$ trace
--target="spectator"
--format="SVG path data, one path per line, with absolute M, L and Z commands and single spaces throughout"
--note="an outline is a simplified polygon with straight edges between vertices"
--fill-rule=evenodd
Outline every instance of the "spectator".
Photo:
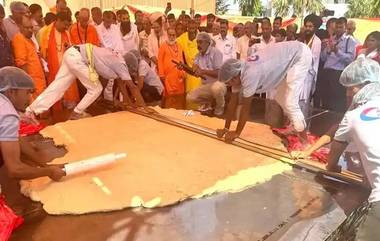
M 214 38 L 215 42 L 215 46 L 223 55 L 223 61 L 225 61 L 228 59 L 232 59 L 230 58 L 236 59 L 236 41 L 234 37 L 232 35 L 228 34 L 228 22 L 224 22 L 220 24 L 220 34 L 218 35 Z
M 75 19 L 75 22 L 78 23 L 79 21 L 79 16 L 80 12 L 78 11 L 76 11 L 74 15 Z
M 56 14 L 52 13 L 53 12 L 49 12 L 45 14 L 44 20 L 45 26 L 47 26 L 56 21 L 56 18 L 57 20 Z
M 280 30 L 280 29 L 282 26 L 282 21 L 283 21 L 282 17 L 279 17 L 279 16 L 275 18 L 273 24 L 273 31 L 275 31 Z
M 187 101 L 194 103 L 202 104 L 202 106 L 198 109 L 203 112 L 209 111 L 213 109 L 214 114 L 218 116 L 222 115 L 224 113 L 226 86 L 218 80 L 218 75 L 220 67 L 223 63 L 222 58 L 223 54 L 216 48 L 211 46 L 211 37 L 206 33 L 199 33 L 197 37 L 197 43 L 199 52 L 195 59 L 193 69 L 196 75 L 202 79 L 202 85 L 198 88 L 190 92 L 187 96 Z M 212 106 L 214 102 L 215 104 L 214 108 Z
M 44 70 L 37 50 L 35 45 L 31 39 L 33 35 L 33 25 L 32 20 L 28 17 L 24 16 L 22 20 L 22 24 L 20 26 L 20 32 L 15 35 L 12 41 L 12 44 L 15 61 L 15 65 L 20 68 L 24 70 L 33 80 L 35 88 L 33 95 L 34 100 L 46 87 L 46 83 Z
M 213 23 L 212 28 L 212 33 L 210 35 L 213 40 L 220 34 L 220 24 L 218 22 L 214 22 L 216 23 Z
M 339 18 L 336 23 L 335 36 L 324 46 L 321 53 L 321 57 L 324 62 L 325 60 L 323 71 L 323 81 L 326 81 L 326 88 L 322 97 L 323 106 L 328 109 L 340 112 L 346 111 L 346 91 L 344 87 L 339 83 L 339 79 L 342 72 L 355 58 L 355 49 L 357 44 L 355 40 L 351 36 L 345 35 L 346 29 L 346 20 L 343 18 Z
M 380 32 L 378 31 L 373 31 L 375 32 L 371 32 L 366 38 L 363 48 L 359 51 L 358 56 L 362 55 L 368 58 L 370 58 L 376 61 L 380 64 Z
M 17 2 L 12 2 L 10 5 L 11 15 L 3 20 L 3 25 L 6 32 L 9 40 L 12 40 L 15 35 L 20 31 L 19 26 L 21 24 L 23 16 L 27 14 L 29 10 L 27 8 L 22 2 L 16 1 Z
M 207 20 L 206 27 L 200 27 L 200 31 L 203 32 L 212 33 L 213 25 L 216 19 L 215 15 L 210 13 L 210 14 L 207 15 Z
M 95 26 L 89 24 L 90 12 L 90 10 L 86 8 L 82 8 L 79 13 L 79 17 L 78 22 L 73 25 L 70 30 L 71 43 L 76 45 L 81 44 L 90 43 L 97 46 L 100 46 L 100 43 L 98 35 Z
M 140 49 L 148 49 L 148 37 L 151 33 L 151 23 L 148 17 L 144 16 L 142 21 L 143 23 L 143 32 L 142 30 L 139 34 L 140 44 Z
M 298 25 L 294 23 L 289 25 L 288 25 L 286 29 L 287 37 L 286 36 L 286 41 L 293 41 L 297 39 L 297 35 Z
M 185 31 L 183 26 L 181 22 L 177 21 L 175 27 L 176 34 L 177 38 L 181 36 Z
M 252 23 L 250 22 L 246 22 L 244 26 L 245 34 L 245 35 L 238 39 L 237 44 L 237 59 L 246 60 L 247 58 L 248 51 L 249 47 L 249 43 L 251 39 L 252 35 Z
M 119 37 L 120 31 L 117 25 L 113 24 L 113 15 L 111 11 L 104 11 L 103 15 L 103 19 L 101 23 L 101 24 L 96 27 L 100 42 L 101 47 L 109 48 L 116 51 L 121 52 L 123 51 L 123 46 L 121 41 L 121 37 Z
M 124 54 L 132 50 L 138 50 L 139 44 L 139 36 L 137 30 L 137 28 L 132 25 L 128 11 L 124 10 L 120 15 L 120 28 L 119 26 L 120 31 L 120 35 L 123 47 Z
M 195 57 L 198 53 L 198 48 L 196 38 L 198 31 L 197 24 L 195 21 L 191 20 L 189 23 L 188 28 L 188 32 L 185 33 L 178 37 L 177 42 L 180 47 L 181 47 L 184 53 L 184 58 L 185 62 L 188 66 L 192 68 L 194 64 Z M 201 82 L 199 78 L 196 77 L 191 75 L 187 75 L 186 78 L 186 92 L 189 92 L 195 89 L 200 86 Z
M 56 13 L 63 12 L 67 12 L 68 10 L 67 4 L 66 0 L 57 0 L 56 3 Z
M 276 42 L 275 38 L 272 35 L 272 27 L 270 23 L 271 22 L 265 21 L 261 23 L 262 32 L 262 36 L 260 37 L 260 41 L 258 42 L 253 43 L 253 45 L 249 48 L 248 52 L 248 56 L 249 56 L 257 51 L 261 50 Z
M 174 29 L 169 27 L 168 30 L 168 40 L 160 46 L 158 58 L 158 65 L 159 75 L 161 80 L 164 84 L 165 88 L 164 96 L 166 97 L 176 95 L 181 95 L 185 93 L 185 88 L 184 84 L 186 75 L 185 75 L 184 71 L 178 69 L 172 61 L 172 59 L 180 63 L 184 63 L 183 55 L 183 51 L 181 47 L 177 44 L 176 37 L 176 33 Z
M 356 22 L 353 20 L 349 20 L 347 23 L 347 29 L 346 34 L 352 36 L 358 44 L 359 43 L 361 42 L 356 38 L 354 34 L 356 30 Z
M 169 27 L 175 27 L 176 23 L 175 15 L 172 13 L 170 13 L 167 17 L 167 19 Z
M 282 29 L 280 29 L 276 31 L 275 29 L 272 33 L 273 37 L 274 35 L 275 41 L 276 42 L 281 42 L 285 41 L 286 37 L 286 30 Z
M 183 19 L 181 21 L 182 24 L 185 32 L 187 32 L 188 26 L 188 24 L 191 19 L 192 18 L 188 15 L 184 15 Z
M 0 3 L 0 53 L 1 51 L 0 58 L 0 68 L 7 66 L 11 66 L 15 64 L 14 63 L 12 53 L 11 45 L 3 26 L 3 20 L 5 16 L 5 11 L 2 5 Z
M 61 64 L 63 57 L 64 52 L 70 47 L 70 36 L 68 30 L 70 26 L 71 20 L 71 16 L 68 11 L 62 11 L 57 14 L 57 20 L 51 24 L 44 27 L 39 31 L 38 35 L 39 45 L 40 45 L 42 58 L 48 63 L 48 70 L 47 85 L 49 85 L 55 78 Z M 64 106 L 68 108 L 74 107 L 79 100 L 79 95 L 78 88 L 76 82 L 73 82 L 70 87 L 66 92 L 64 96 Z M 55 110 L 61 110 L 60 105 L 57 105 Z
M 312 57 L 312 63 L 306 77 L 303 88 L 301 92 L 300 99 L 300 106 L 306 119 L 311 114 L 310 111 L 311 111 L 310 107 L 311 99 L 315 90 L 316 83 L 317 79 L 317 75 L 319 67 L 319 63 L 321 50 L 321 41 L 315 34 L 316 30 L 322 25 L 322 19 L 318 16 L 314 14 L 309 14 L 311 15 L 306 16 L 304 20 L 304 43 L 311 49 Z
M 329 35 L 331 38 L 335 35 L 335 31 L 336 27 L 337 18 L 331 18 L 327 21 L 326 26 L 326 30 L 328 31 Z
M 159 47 L 161 44 L 167 41 L 167 35 L 165 31 L 164 33 L 163 26 L 163 21 L 162 16 L 152 16 L 151 14 L 151 19 L 153 31 L 151 33 L 148 38 L 148 49 L 149 57 L 151 60 L 153 65 L 151 66 L 155 68 L 157 64 L 158 53 Z
M 201 15 L 199 14 L 195 14 L 194 19 L 194 20 L 197 25 L 197 29 L 199 29 L 201 25 Z
M 143 23 L 143 19 L 144 15 L 142 11 L 138 10 L 137 10 L 134 15 L 135 19 L 135 24 L 137 28 L 137 32 L 140 33 L 144 28 Z
M 236 41 L 241 37 L 244 35 L 244 25 L 241 23 L 236 24 L 233 28 L 233 35 Z
M 38 34 L 37 33 L 44 25 L 43 17 L 42 8 L 40 5 L 36 4 L 32 4 L 29 6 L 29 10 L 31 14 L 31 19 L 32 21 L 34 34 Z
M 95 26 L 99 26 L 101 24 L 103 20 L 103 16 L 101 8 L 97 7 L 93 7 L 91 10 L 91 12 L 92 20 Z

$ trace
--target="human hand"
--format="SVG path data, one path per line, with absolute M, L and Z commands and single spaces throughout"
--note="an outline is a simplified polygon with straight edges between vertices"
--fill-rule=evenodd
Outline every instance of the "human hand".
M 55 181 L 58 181 L 65 176 L 66 176 L 66 174 L 62 167 L 61 166 L 51 165 L 52 166 L 48 166 L 49 172 L 50 170 L 49 178 L 50 178 Z
M 239 137 L 239 134 L 235 131 L 228 131 L 225 136 L 225 142 L 230 143 L 232 143 L 235 139 Z
M 29 124 L 38 125 L 39 123 L 39 122 L 36 117 L 34 113 L 32 111 L 28 111 L 28 110 L 24 113 L 20 113 L 20 120 Z
M 218 138 L 223 138 L 223 137 L 228 131 L 229 130 L 225 128 L 223 129 L 217 129 L 216 132 Z
M 290 154 L 293 159 L 305 159 L 309 157 L 311 155 L 306 151 L 292 151 Z

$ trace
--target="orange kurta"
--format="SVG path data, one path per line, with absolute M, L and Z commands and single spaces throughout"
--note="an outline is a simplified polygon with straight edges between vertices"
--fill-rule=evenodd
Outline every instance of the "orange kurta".
M 13 37 L 12 44 L 15 61 L 15 65 L 18 67 L 26 66 L 26 72 L 30 75 L 34 82 L 35 87 L 35 91 L 32 97 L 35 99 L 46 87 L 46 83 L 44 71 L 41 62 L 40 58 L 37 53 L 36 47 L 32 40 L 27 38 L 23 34 L 19 33 Z
M 158 60 L 158 65 L 159 75 L 161 79 L 164 79 L 165 92 L 164 93 L 165 96 L 178 95 L 184 94 L 185 90 L 185 85 L 184 81 L 185 75 L 184 71 L 178 70 L 172 60 L 183 63 L 183 53 L 182 48 L 177 44 L 171 46 L 166 42 L 161 45 L 159 49 Z
M 47 81 L 48 85 L 54 80 L 61 64 L 62 58 L 65 51 L 69 48 L 71 44 L 68 31 L 62 33 L 58 32 L 55 27 L 55 22 L 50 25 L 45 27 L 40 30 L 38 38 L 41 49 L 42 56 L 46 60 L 48 64 L 49 74 Z M 63 99 L 67 102 L 74 103 L 79 102 L 79 94 L 77 84 L 78 83 L 74 82 L 66 92 Z M 55 110 L 58 110 L 59 105 L 55 105 Z
M 81 44 L 90 43 L 97 46 L 100 46 L 100 41 L 96 29 L 93 25 L 89 24 L 86 29 L 82 28 L 79 23 L 74 23 L 71 27 L 70 31 L 71 43 L 77 45 L 77 44 Z

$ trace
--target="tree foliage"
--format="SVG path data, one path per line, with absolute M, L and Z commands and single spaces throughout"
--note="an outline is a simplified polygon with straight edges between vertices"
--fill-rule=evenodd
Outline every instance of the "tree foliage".
M 380 1 L 378 0 L 359 0 L 361 1 L 355 0 L 349 0 L 348 3 L 348 10 L 346 14 L 346 17 L 353 18 L 374 17 L 380 17 Z
M 305 13 L 320 13 L 324 8 L 323 3 L 322 5 L 322 0 L 273 0 L 273 6 L 276 11 L 276 15 L 279 16 L 287 16 L 291 14 L 289 13 L 299 16 L 303 17 Z
M 229 9 L 230 4 L 227 3 L 227 0 L 216 0 L 216 14 L 221 15 L 225 14 Z
M 242 12 L 242 16 L 260 16 L 262 15 L 263 7 L 261 3 L 261 0 L 234 0 L 234 2 L 239 4 L 239 8 Z

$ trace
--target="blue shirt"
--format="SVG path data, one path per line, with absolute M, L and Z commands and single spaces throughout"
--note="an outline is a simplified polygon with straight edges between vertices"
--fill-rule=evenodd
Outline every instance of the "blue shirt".
M 223 55 L 221 51 L 214 47 L 210 45 L 208 49 L 204 55 L 200 53 L 197 54 L 195 58 L 194 64 L 198 65 L 201 69 L 208 70 L 219 70 L 221 67 L 223 63 Z M 209 76 L 206 76 L 206 80 L 202 79 L 202 83 L 205 84 L 211 83 L 217 81 L 217 78 L 213 78 Z
M 339 39 L 335 38 L 333 42 L 334 45 L 337 45 L 337 49 L 338 49 L 337 53 L 334 52 L 328 53 L 328 48 L 326 47 L 322 50 L 321 54 L 321 58 L 322 62 L 325 62 L 323 68 L 326 69 L 332 69 L 341 71 L 345 69 L 350 63 L 354 61 L 355 57 L 355 51 L 357 43 L 355 39 L 350 36 L 346 35 L 342 35 Z

